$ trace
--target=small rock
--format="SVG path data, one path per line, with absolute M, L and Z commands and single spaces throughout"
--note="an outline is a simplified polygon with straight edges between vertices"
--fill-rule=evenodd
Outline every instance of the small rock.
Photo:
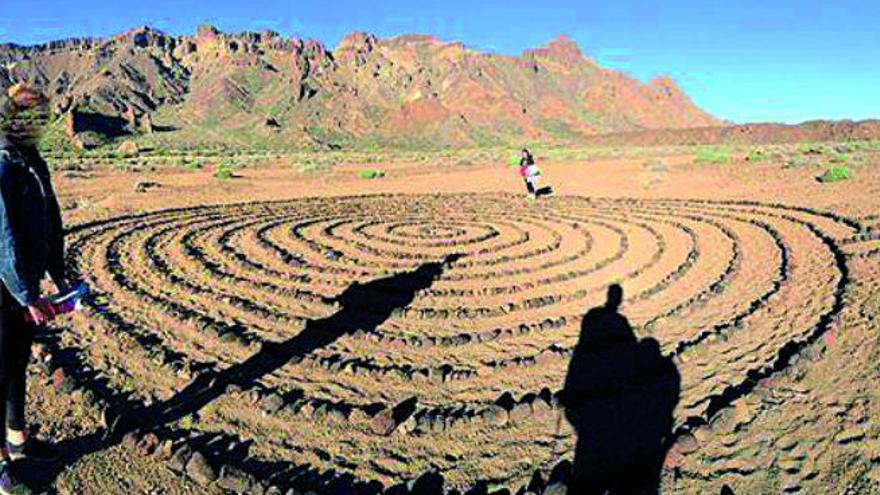
M 173 442 L 169 439 L 161 443 L 156 451 L 156 455 L 157 455 L 164 459 L 170 459 L 172 455 L 173 451 Z
M 688 433 L 683 433 L 676 444 L 682 454 L 689 454 L 694 452 L 700 448 L 700 444 L 696 438 L 692 434 Z
M 413 415 L 416 411 L 417 399 L 413 397 L 402 402 L 392 408 L 387 408 L 379 412 L 371 421 L 371 428 L 374 433 L 386 436 L 391 435 L 399 426 Z
M 388 436 L 396 429 L 398 425 L 394 420 L 393 415 L 393 409 L 387 408 L 378 413 L 376 416 L 372 418 L 370 425 L 374 434 Z
M 63 368 L 58 368 L 53 372 L 52 377 L 52 381 L 53 385 L 58 392 L 63 393 L 70 393 L 75 387 L 74 383 L 70 377 L 64 372 Z
M 329 416 L 334 419 L 341 422 L 348 422 L 348 416 L 345 410 L 339 407 L 335 407 L 329 410 Z
M 201 485 L 205 485 L 209 484 L 217 479 L 217 475 L 214 469 L 200 452 L 195 452 L 192 455 L 186 465 L 186 474 L 195 481 Z
M 50 352 L 47 347 L 43 344 L 34 344 L 33 346 L 32 353 L 35 359 L 39 361 L 44 361 L 50 356 Z
M 531 415 L 532 409 L 530 404 L 525 402 L 521 402 L 514 405 L 510 412 L 510 420 L 515 422 L 519 421 L 523 421 Z
M 148 432 L 138 441 L 137 446 L 139 450 L 143 453 L 147 455 L 152 455 L 156 450 L 159 445 L 159 440 L 155 433 L 151 432 Z
M 130 157 L 137 156 L 140 150 L 137 144 L 133 141 L 125 141 L 117 147 L 117 152 L 126 157 Z
M 183 445 L 175 451 L 174 451 L 169 462 L 170 467 L 175 470 L 180 472 L 184 472 L 192 454 L 192 450 L 188 445 Z
M 221 488 L 236 493 L 246 493 L 256 481 L 253 476 L 231 466 L 225 465 L 221 470 L 220 476 L 217 481 L 217 485 Z
M 492 426 L 503 426 L 507 424 L 509 417 L 507 410 L 498 405 L 491 405 L 482 411 L 481 415 L 486 423 Z
M 145 193 L 152 189 L 160 187 L 159 183 L 148 181 L 139 181 L 135 183 L 134 192 L 139 193 Z
M 122 444 L 128 449 L 133 449 L 137 447 L 138 442 L 138 438 L 137 433 L 132 431 L 125 434 L 122 439 Z
M 278 393 L 272 393 L 267 395 L 260 400 L 260 406 L 265 413 L 269 414 L 273 414 L 280 410 L 285 404 L 284 400 Z

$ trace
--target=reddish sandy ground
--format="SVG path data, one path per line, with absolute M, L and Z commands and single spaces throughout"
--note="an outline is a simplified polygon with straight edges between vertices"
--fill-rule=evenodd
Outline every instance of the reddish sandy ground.
M 184 414 L 150 424 L 173 451 L 185 442 L 205 451 L 210 463 L 263 474 L 272 461 L 284 470 L 304 466 L 391 486 L 430 471 L 442 473 L 447 488 L 465 489 L 480 481 L 517 490 L 538 470 L 545 478 L 561 459 L 571 458 L 576 437 L 549 396 L 562 388 L 584 311 L 602 303 L 607 284 L 620 283 L 626 292 L 622 310 L 639 338 L 654 338 L 680 374 L 680 391 L 667 413 L 675 432 L 660 481 L 663 493 L 717 493 L 725 483 L 739 493 L 869 491 L 880 479 L 880 431 L 876 360 L 880 235 L 880 155 L 868 153 L 849 181 L 821 184 L 813 167 L 787 168 L 775 162 L 697 165 L 691 155 L 540 163 L 556 195 L 529 203 L 516 169 L 500 164 L 370 164 L 387 172 L 383 179 L 359 179 L 357 164 L 306 174 L 282 165 L 242 169 L 236 179 L 220 181 L 207 171 L 93 172 L 87 177 L 59 174 L 55 178 L 70 233 L 71 264 L 112 302 L 109 315 L 60 319 L 58 341 L 48 344 L 55 356 L 69 357 L 33 374 L 31 406 L 43 432 L 71 448 L 62 470 L 39 471 L 44 486 L 71 493 L 212 492 L 233 478 L 228 467 L 220 483 L 199 479 L 198 470 L 134 445 L 134 436 L 119 444 L 100 443 L 102 404 L 172 404 L 208 368 L 222 373 L 260 353 L 261 345 L 309 333 L 309 321 L 328 320 L 346 301 L 329 302 L 349 288 L 391 275 L 437 269 L 433 284 L 420 288 L 374 327 L 309 344 L 301 358 L 259 374 L 254 392 L 229 389 Z M 419 399 L 415 414 L 388 437 L 376 433 L 375 407 L 390 409 L 411 396 Z M 74 378 L 76 393 L 59 398 L 58 383 L 41 375 L 58 363 Z M 159 210 L 246 202 L 253 205 L 151 213 Z M 443 269 L 430 264 L 455 251 L 466 256 Z M 249 454 L 220 455 L 210 446 L 231 444 Z M 134 192 L 139 180 L 159 184 L 145 192 Z M 492 409 L 508 392 L 515 405 Z M 295 475 L 267 480 L 284 488 Z

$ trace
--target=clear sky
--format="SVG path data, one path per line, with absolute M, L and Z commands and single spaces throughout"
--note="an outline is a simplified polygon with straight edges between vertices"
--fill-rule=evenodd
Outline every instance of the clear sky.
M 458 40 L 475 49 L 517 55 L 524 49 L 541 45 L 560 34 L 567 34 L 579 44 L 583 52 L 601 64 L 627 71 L 644 82 L 659 74 L 670 74 L 700 106 L 717 117 L 736 122 L 774 121 L 791 123 L 818 118 L 880 118 L 880 0 L 730 0 L 669 0 L 650 2 L 627 0 L 534 1 L 446 0 L 439 2 L 404 0 L 315 1 L 249 0 L 138 0 L 3 0 L 0 9 L 0 41 L 30 44 L 72 36 L 108 36 L 145 23 L 173 34 L 191 34 L 199 24 L 210 23 L 225 31 L 274 29 L 284 35 L 319 39 L 332 48 L 345 33 L 359 29 L 384 37 L 404 33 L 432 33 L 446 40 Z

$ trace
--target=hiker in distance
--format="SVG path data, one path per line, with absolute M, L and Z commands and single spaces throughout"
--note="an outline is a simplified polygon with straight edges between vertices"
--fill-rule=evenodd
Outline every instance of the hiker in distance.
M 520 174 L 524 181 L 528 192 L 527 199 L 531 200 L 535 200 L 538 196 L 551 194 L 552 190 L 548 185 L 539 189 L 538 183 L 542 175 L 542 172 L 535 162 L 533 155 L 526 147 L 521 150 L 520 169 Z

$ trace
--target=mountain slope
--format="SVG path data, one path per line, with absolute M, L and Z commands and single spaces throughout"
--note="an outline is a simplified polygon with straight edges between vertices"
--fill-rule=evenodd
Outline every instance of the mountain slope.
M 586 136 L 611 132 L 713 126 L 721 123 L 695 106 L 668 77 L 642 84 L 621 72 L 605 69 L 583 55 L 573 41 L 562 37 L 518 57 L 477 53 L 458 43 L 448 43 L 429 36 L 409 35 L 380 40 L 367 33 L 350 33 L 332 52 L 315 40 L 285 39 L 272 32 L 229 35 L 205 25 L 193 36 L 170 36 L 150 28 L 139 28 L 109 39 L 64 40 L 34 47 L 0 46 L 0 84 L 9 79 L 34 81 L 50 93 L 56 113 L 73 113 L 67 131 L 74 135 L 91 127 L 78 113 L 118 118 L 130 128 L 152 133 L 154 121 L 163 124 L 167 137 L 181 142 L 246 144 L 258 142 L 327 146 L 465 146 L 538 140 L 558 142 L 580 141 Z

